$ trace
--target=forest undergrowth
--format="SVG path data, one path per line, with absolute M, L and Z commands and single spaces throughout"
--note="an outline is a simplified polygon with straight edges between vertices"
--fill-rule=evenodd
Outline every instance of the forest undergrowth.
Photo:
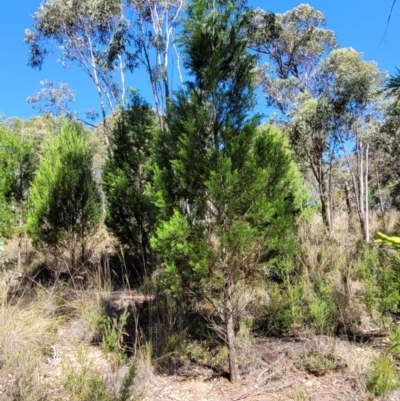
M 17 255 L 14 241 L 9 242 L 2 254 L 0 333 L 0 400 L 38 400 L 57 399 L 82 400 L 121 400 L 148 399 L 148 391 L 162 377 L 196 377 L 198 369 L 209 369 L 215 379 L 225 380 L 228 374 L 226 345 L 213 326 L 218 311 L 210 310 L 200 301 L 184 307 L 162 287 L 163 274 L 158 269 L 149 275 L 144 274 L 139 282 L 132 281 L 124 269 L 124 259 L 107 231 L 101 231 L 87 242 L 91 258 L 71 275 L 67 254 L 62 265 L 58 260 L 56 270 L 52 259 L 33 249 L 25 237 L 22 270 L 16 268 Z M 394 251 L 376 245 L 363 243 L 361 233 L 349 232 L 345 215 L 337 216 L 331 234 L 325 232 L 320 216 L 315 215 L 299 226 L 300 248 L 295 261 L 282 260 L 275 271 L 265 269 L 263 277 L 240 288 L 234 301 L 239 323 L 235 329 L 240 375 L 242 382 L 257 381 L 266 395 L 265 378 L 274 384 L 292 376 L 294 371 L 318 378 L 326 378 L 339 373 L 350 381 L 354 392 L 362 395 L 361 399 L 371 399 L 375 396 L 388 396 L 399 386 L 400 330 L 397 321 L 400 290 L 398 271 L 400 264 Z M 392 211 L 381 217 L 376 214 L 371 215 L 371 229 L 394 233 L 398 227 L 398 213 Z M 281 390 L 290 399 L 311 399 L 301 383 L 296 388 Z

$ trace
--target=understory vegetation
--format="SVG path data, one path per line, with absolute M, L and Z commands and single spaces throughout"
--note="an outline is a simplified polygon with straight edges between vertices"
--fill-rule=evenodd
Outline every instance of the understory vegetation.
M 334 32 L 327 29 L 323 13 L 304 4 L 280 15 L 246 7 L 242 1 L 142 2 L 110 2 L 45 0 L 34 17 L 34 29 L 25 32 L 32 67 L 41 67 L 51 43 L 65 62 L 78 65 L 91 77 L 99 95 L 102 118 L 100 124 L 85 123 L 65 105 L 71 94 L 66 86 L 56 89 L 50 83 L 29 101 L 51 103 L 48 112 L 25 121 L 13 117 L 0 122 L 0 400 L 138 400 L 144 398 L 146 386 L 160 374 L 178 375 L 202 366 L 236 384 L 242 377 L 267 382 L 281 379 L 291 370 L 320 378 L 340 371 L 363 400 L 387 396 L 400 387 L 400 278 L 399 199 L 400 167 L 397 155 L 399 142 L 398 77 L 389 77 L 352 48 L 339 48 Z M 154 108 L 136 90 L 124 90 L 124 74 L 140 64 L 149 72 Z M 275 342 L 282 344 L 290 368 L 279 367 L 265 357 Z M 268 106 L 278 111 L 267 120 L 254 112 L 257 88 L 261 88 Z M 168 58 L 174 55 L 182 85 L 171 89 Z M 292 399 L 308 399 L 303 390 L 293 389 Z M 157 34 L 140 36 L 149 23 Z M 129 22 L 127 12 L 137 16 Z

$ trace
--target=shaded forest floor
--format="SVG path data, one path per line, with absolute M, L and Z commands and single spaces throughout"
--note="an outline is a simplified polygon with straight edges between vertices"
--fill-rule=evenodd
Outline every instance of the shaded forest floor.
M 160 365 L 157 369 L 147 350 L 136 355 L 137 362 L 135 376 L 129 386 L 129 400 L 155 401 L 160 400 L 190 401 L 267 400 L 321 401 L 342 400 L 400 400 L 400 390 L 384 397 L 374 398 L 366 391 L 370 362 L 375 360 L 387 343 L 387 337 L 372 330 L 362 343 L 347 339 L 303 333 L 294 336 L 279 338 L 261 338 L 253 337 L 238 343 L 241 369 L 241 380 L 233 385 L 227 380 L 225 371 L 190 361 L 171 367 Z M 59 320 L 48 300 L 37 298 L 33 304 L 10 306 L 3 306 L 1 315 L 0 344 L 4 361 L 0 361 L 0 400 L 30 400 L 34 401 L 45 400 L 119 400 L 122 383 L 128 374 L 129 362 L 121 363 L 116 354 L 104 352 L 99 344 L 95 344 L 95 334 L 87 323 L 88 317 L 88 297 L 84 300 L 85 306 L 80 311 L 87 319 L 77 315 L 65 321 Z M 120 308 L 129 297 L 129 293 L 117 292 L 110 297 Z M 80 298 L 63 306 L 77 311 Z M 93 292 L 89 298 L 97 297 Z

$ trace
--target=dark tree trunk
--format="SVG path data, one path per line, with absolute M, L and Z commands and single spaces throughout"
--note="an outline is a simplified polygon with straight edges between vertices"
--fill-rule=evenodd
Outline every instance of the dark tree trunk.
M 326 185 L 322 172 L 321 174 L 322 176 L 319 184 L 320 190 L 321 210 L 322 218 L 324 225 L 330 233 L 331 227 L 330 215 L 329 200 Z
M 330 233 L 331 231 L 331 220 L 329 202 L 329 197 L 327 185 L 325 180 L 325 176 L 323 166 L 323 153 L 321 150 L 321 146 L 317 146 L 309 160 L 312 171 L 316 180 L 317 180 L 319 193 L 321 204 L 321 212 L 323 223 L 326 229 Z
M 345 185 L 344 191 L 345 189 L 346 204 L 348 212 L 348 228 L 350 232 L 352 232 L 354 228 L 354 217 L 353 208 L 351 202 L 350 196 L 350 192 L 347 182 Z
M 228 278 L 227 282 L 224 289 L 225 313 L 225 319 L 226 327 L 227 339 L 229 354 L 229 369 L 230 379 L 231 383 L 235 383 L 238 381 L 239 377 L 237 361 L 237 356 L 235 344 L 234 321 L 232 305 L 231 297 L 233 284 L 231 278 Z

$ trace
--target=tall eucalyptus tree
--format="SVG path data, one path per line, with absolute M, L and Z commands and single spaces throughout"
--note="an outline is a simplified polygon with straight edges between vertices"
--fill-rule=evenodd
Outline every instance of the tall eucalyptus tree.
M 358 171 L 355 178 L 354 171 L 350 169 L 359 218 L 365 238 L 368 230 L 364 227 L 367 221 L 366 193 L 365 187 L 368 181 L 365 160 L 368 156 L 368 146 L 362 133 L 373 113 L 378 91 L 382 82 L 382 74 L 378 71 L 376 63 L 363 61 L 360 54 L 352 49 L 339 49 L 334 32 L 327 29 L 324 14 L 308 5 L 302 4 L 289 11 L 271 17 L 269 13 L 259 9 L 255 11 L 250 21 L 248 32 L 250 39 L 250 47 L 266 59 L 266 63 L 258 68 L 262 88 L 269 106 L 276 107 L 280 112 L 280 118 L 287 127 L 296 155 L 302 162 L 304 167 L 311 171 L 317 183 L 321 206 L 322 217 L 326 227 L 330 230 L 332 217 L 333 167 L 339 158 L 345 158 L 351 144 L 355 146 L 358 160 Z

